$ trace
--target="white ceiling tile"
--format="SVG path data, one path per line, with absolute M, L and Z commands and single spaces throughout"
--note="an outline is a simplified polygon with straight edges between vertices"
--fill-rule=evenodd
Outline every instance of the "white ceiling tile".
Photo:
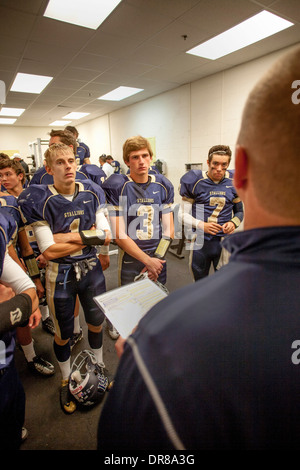
M 96 31 L 43 17 L 47 0 L 0 0 L 1 33 L 0 50 L 0 80 L 4 81 L 7 87 L 6 106 L 27 108 L 14 125 L 41 126 L 61 117 L 71 111 L 83 110 L 87 112 L 92 108 L 92 114 L 79 121 L 84 122 L 129 104 L 154 96 L 181 85 L 221 71 L 299 42 L 300 34 L 300 17 L 299 0 L 124 0 Z M 186 54 L 187 50 L 260 11 L 265 8 L 296 23 L 293 27 L 260 42 L 215 61 L 210 61 Z M 18 72 L 33 73 L 55 77 L 40 95 L 10 92 L 9 88 Z M 96 98 L 121 85 L 134 86 L 145 90 L 121 102 L 102 102 Z

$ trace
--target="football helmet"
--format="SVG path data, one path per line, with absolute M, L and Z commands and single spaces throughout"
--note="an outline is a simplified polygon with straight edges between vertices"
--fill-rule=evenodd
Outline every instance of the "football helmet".
M 102 400 L 109 384 L 108 378 L 103 374 L 103 368 L 97 361 L 93 352 L 89 350 L 83 350 L 77 355 L 72 364 L 69 382 L 69 386 L 70 392 L 81 405 L 86 406 L 90 406 L 94 405 Z

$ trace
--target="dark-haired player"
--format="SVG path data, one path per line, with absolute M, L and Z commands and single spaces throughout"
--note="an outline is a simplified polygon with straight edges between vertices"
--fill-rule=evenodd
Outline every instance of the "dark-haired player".
M 90 161 L 90 150 L 87 144 L 86 144 L 82 142 L 77 142 L 76 156 L 76 161 L 78 165 L 88 164 L 92 163 Z M 78 130 L 73 126 L 67 126 L 65 129 L 73 134 L 76 140 L 77 141 L 79 134 Z
M 243 219 L 243 204 L 238 196 L 233 182 L 232 175 L 228 170 L 231 158 L 231 151 L 228 146 L 218 145 L 209 149 L 207 162 L 208 168 L 206 172 L 199 170 L 191 170 L 180 178 L 180 194 L 184 202 L 182 216 L 185 227 L 193 227 L 195 231 L 190 256 L 190 266 L 195 280 L 201 279 L 209 274 L 211 263 L 217 268 L 222 250 L 221 241 L 223 237 L 234 232 Z

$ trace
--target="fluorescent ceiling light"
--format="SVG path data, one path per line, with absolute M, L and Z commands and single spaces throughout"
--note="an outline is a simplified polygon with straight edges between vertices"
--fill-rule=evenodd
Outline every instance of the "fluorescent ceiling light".
M 9 125 L 10 124 L 14 124 L 16 120 L 17 119 L 9 118 L 0 118 L 0 125 L 3 124 Z
M 48 84 L 52 79 L 53 77 L 37 75 L 30 74 L 24 73 L 18 73 L 10 90 L 11 91 L 37 94 L 41 93 Z
M 62 0 L 50 0 L 43 16 L 50 18 L 92 29 L 97 29 L 100 25 L 110 14 L 122 0 Z
M 121 86 L 98 98 L 100 100 L 105 100 L 118 101 L 122 100 L 139 92 L 143 91 L 143 89 L 130 87 Z
M 71 120 L 75 119 L 79 119 L 86 116 L 90 114 L 91 113 L 76 112 L 72 112 L 63 117 L 63 119 L 71 119 Z
M 266 11 L 263 11 L 213 38 L 187 51 L 187 53 L 214 60 L 261 40 L 289 27 L 294 24 L 271 13 Z
M 55 120 L 57 121 L 55 121 L 48 125 L 51 126 L 59 126 L 63 127 L 69 124 L 72 121 Z
M 25 110 L 26 109 L 20 108 L 13 108 L 3 107 L 0 112 L 0 116 L 20 116 Z

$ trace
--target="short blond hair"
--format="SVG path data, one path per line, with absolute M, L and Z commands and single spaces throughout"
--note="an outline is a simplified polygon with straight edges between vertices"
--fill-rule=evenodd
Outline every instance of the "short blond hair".
M 153 156 L 153 152 L 149 141 L 145 138 L 139 135 L 138 136 L 134 136 L 127 139 L 123 145 L 123 159 L 126 164 L 129 160 L 129 154 L 133 151 L 140 150 L 146 147 L 151 157 Z
M 57 143 L 55 143 L 48 147 L 44 154 L 44 158 L 47 166 L 50 168 L 54 157 L 56 157 L 58 154 L 62 154 L 71 153 L 73 157 L 74 155 L 73 151 L 71 147 L 61 142 Z

